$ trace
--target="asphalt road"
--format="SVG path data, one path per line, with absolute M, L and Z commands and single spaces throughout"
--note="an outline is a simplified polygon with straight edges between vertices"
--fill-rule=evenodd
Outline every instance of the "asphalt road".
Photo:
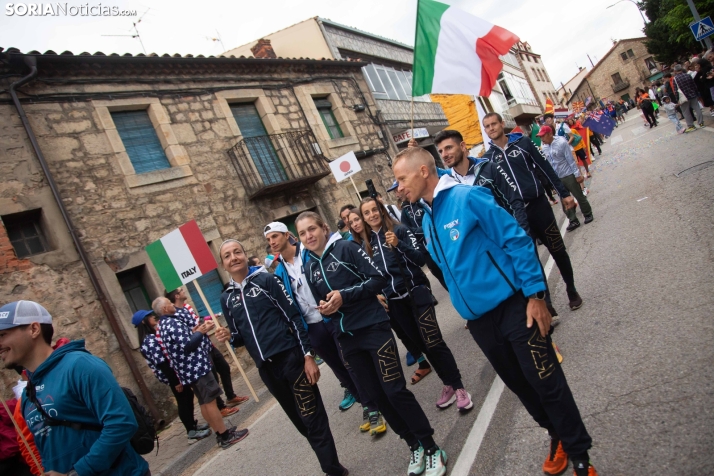
M 678 178 L 674 174 L 714 158 L 714 121 L 707 119 L 710 128 L 679 136 L 668 121 L 653 130 L 645 129 L 633 110 L 626 124 L 617 128 L 594 163 L 590 198 L 596 221 L 565 236 L 584 306 L 574 313 L 568 310 L 564 285 L 555 266 L 548 279 L 562 320 L 554 336 L 565 358 L 564 369 L 594 443 L 590 457 L 601 475 L 714 475 L 714 462 L 710 454 L 714 448 L 714 334 L 712 320 L 713 244 L 714 167 L 694 169 Z M 411 388 L 435 428 L 435 440 L 447 451 L 452 475 L 540 475 L 548 444 L 546 432 L 535 425 L 512 393 L 506 389 L 499 395 L 493 385 L 495 375 L 449 302 L 447 292 L 434 282 L 439 323 L 459 365 L 466 388 L 472 394 L 475 410 L 460 416 L 455 407 L 440 411 L 434 405 L 442 386 L 435 372 Z M 306 440 L 301 437 L 278 406 L 263 406 L 260 415 L 250 419 L 250 436 L 229 450 L 213 450 L 183 474 L 212 475 L 321 475 L 318 463 Z M 324 364 L 319 385 L 342 462 L 354 476 L 407 474 L 408 448 L 391 430 L 378 439 L 358 432 L 362 411 L 356 407 L 341 413 L 337 407 L 343 393 L 331 372 Z M 559 209 L 555 212 L 561 225 L 565 217 Z M 541 246 L 541 261 L 548 263 Z

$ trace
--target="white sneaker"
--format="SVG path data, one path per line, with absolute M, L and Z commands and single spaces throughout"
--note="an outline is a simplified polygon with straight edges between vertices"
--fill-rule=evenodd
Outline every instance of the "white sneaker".
M 589 194 L 589 191 L 587 187 L 583 189 L 583 195 L 586 196 Z
M 447 455 L 443 450 L 439 449 L 431 455 L 426 454 L 426 471 L 425 476 L 442 476 L 446 474 Z
M 410 463 L 408 469 L 408 476 L 417 476 L 422 474 L 425 470 L 425 449 L 420 445 L 416 450 L 411 451 Z

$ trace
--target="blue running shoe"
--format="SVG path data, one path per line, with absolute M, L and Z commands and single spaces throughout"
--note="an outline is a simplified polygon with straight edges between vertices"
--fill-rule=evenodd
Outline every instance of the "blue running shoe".
M 339 405 L 339 408 L 341 411 L 345 411 L 355 404 L 356 400 L 349 390 L 345 389 L 343 399 Z
M 407 366 L 411 366 L 415 364 L 417 362 L 410 352 L 407 352 L 406 355 L 406 362 Z

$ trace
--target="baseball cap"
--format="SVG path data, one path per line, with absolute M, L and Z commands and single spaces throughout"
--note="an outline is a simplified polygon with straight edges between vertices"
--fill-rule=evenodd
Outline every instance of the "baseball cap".
M 0 330 L 5 330 L 24 325 L 27 325 L 36 322 L 42 324 L 52 324 L 52 318 L 49 312 L 42 306 L 35 302 L 22 300 L 9 303 L 0 308 Z
M 553 129 L 549 126 L 545 125 L 541 127 L 539 133 L 538 131 L 537 137 L 541 137 L 545 135 L 546 134 L 553 133 Z
M 270 222 L 264 229 L 264 236 L 266 236 L 266 238 L 269 233 L 275 232 L 286 233 L 289 231 L 287 227 L 284 223 L 280 222 Z
M 131 323 L 136 327 L 149 315 L 153 313 L 153 311 L 151 310 L 140 310 L 136 312 L 135 312 L 132 317 Z
M 390 192 L 398 188 L 399 184 L 398 181 L 395 180 L 393 184 L 387 190 L 387 192 Z

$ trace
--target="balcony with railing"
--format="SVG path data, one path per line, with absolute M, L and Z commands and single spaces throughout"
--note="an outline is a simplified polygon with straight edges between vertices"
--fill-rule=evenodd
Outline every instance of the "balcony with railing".
M 613 93 L 618 93 L 616 92 L 622 91 L 629 88 L 631 84 L 627 81 L 621 81 L 623 82 L 616 83 L 612 85 Z
M 272 194 L 292 188 L 302 187 L 316 182 L 330 174 L 329 166 L 312 131 L 302 130 L 276 134 L 244 138 L 227 151 L 231 161 L 250 199 Z

